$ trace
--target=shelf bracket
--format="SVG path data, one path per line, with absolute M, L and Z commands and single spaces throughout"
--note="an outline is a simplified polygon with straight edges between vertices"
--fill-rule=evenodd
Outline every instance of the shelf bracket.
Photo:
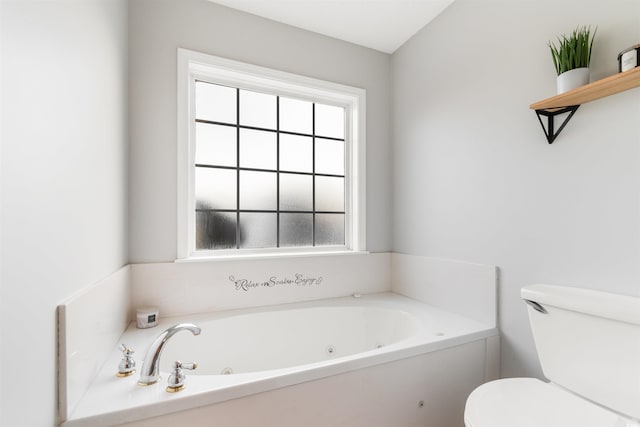
M 536 113 L 547 139 L 548 143 L 552 144 L 556 138 L 564 128 L 577 110 L 580 105 L 548 109 L 539 109 L 535 110 Z M 566 113 L 570 113 L 562 122 L 558 129 L 555 131 L 555 117 Z M 543 115 L 547 120 L 547 126 L 545 127 L 542 117 Z

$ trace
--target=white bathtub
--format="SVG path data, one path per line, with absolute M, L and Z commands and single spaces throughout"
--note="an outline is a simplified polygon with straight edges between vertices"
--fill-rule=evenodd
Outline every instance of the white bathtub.
M 307 394 L 316 395 L 316 391 L 307 391 L 314 383 L 348 375 L 380 366 L 380 375 L 390 375 L 395 378 L 425 375 L 425 383 L 450 385 L 449 393 L 460 387 L 461 394 L 487 380 L 487 340 L 497 336 L 497 330 L 479 322 L 391 293 L 385 293 L 266 307 L 161 319 L 159 327 L 139 331 L 132 323 L 120 340 L 136 351 L 135 357 L 139 368 L 150 344 L 161 331 L 177 323 L 190 322 L 203 328 L 198 337 L 185 330 L 173 336 L 165 348 L 161 361 L 162 379 L 156 384 L 145 387 L 137 386 L 138 374 L 125 378 L 115 377 L 120 357 L 117 347 L 64 426 L 107 426 L 133 422 L 137 425 L 159 425 L 160 418 L 147 419 L 164 415 L 168 425 L 189 420 L 189 411 L 196 411 L 188 425 L 196 425 L 197 413 L 205 408 L 224 408 L 225 403 L 230 407 L 259 393 L 262 399 L 266 393 L 289 387 L 295 395 L 295 387 L 303 383 Z M 177 393 L 166 393 L 165 388 L 170 364 L 175 360 L 199 362 L 196 371 L 186 371 L 185 389 Z M 451 372 L 444 366 L 424 366 L 420 358 L 435 353 L 443 365 L 451 361 Z M 359 396 L 326 396 L 326 401 L 352 399 L 355 405 Z M 230 417 L 238 422 L 219 425 L 248 425 L 246 419 Z M 466 377 L 454 378 L 462 370 L 470 370 Z M 450 378 L 428 378 L 441 372 Z M 215 415 L 221 422 L 225 415 L 219 411 Z M 413 367 L 417 362 L 420 367 L 418 373 Z M 255 425 L 272 425 L 264 422 Z M 278 425 L 288 425 L 282 420 Z
M 250 313 L 232 313 L 227 317 L 221 318 L 217 316 L 198 321 L 197 325 L 201 327 L 202 333 L 196 338 L 187 331 L 176 335 L 168 342 L 162 357 L 164 370 L 169 370 L 174 360 L 194 359 L 200 364 L 193 374 L 206 375 L 247 373 L 296 367 L 340 358 L 370 351 L 405 340 L 419 333 L 421 325 L 418 318 L 403 310 L 364 305 L 355 305 L 353 300 L 347 300 L 348 305 L 341 305 L 336 301 L 322 302 L 320 306 L 309 306 L 296 308 L 282 307 Z

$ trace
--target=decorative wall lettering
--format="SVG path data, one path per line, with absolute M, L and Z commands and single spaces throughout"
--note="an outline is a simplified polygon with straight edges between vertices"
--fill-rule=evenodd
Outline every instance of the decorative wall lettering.
M 310 277 L 296 272 L 292 277 L 286 276 L 284 277 L 272 276 L 265 280 L 261 281 L 256 281 L 249 279 L 245 279 L 243 278 L 239 279 L 232 275 L 228 279 L 233 283 L 236 291 L 249 291 L 250 289 L 262 287 L 274 287 L 282 285 L 309 286 L 320 285 L 324 278 L 320 276 L 316 277 Z

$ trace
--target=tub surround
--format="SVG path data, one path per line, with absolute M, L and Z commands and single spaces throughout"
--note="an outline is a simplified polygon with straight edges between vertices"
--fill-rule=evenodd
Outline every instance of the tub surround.
M 330 298 L 360 293 L 361 294 L 390 291 L 390 253 L 362 253 L 350 255 L 329 255 L 301 257 L 178 263 L 131 264 L 113 273 L 108 277 L 70 297 L 58 306 L 58 417 L 60 422 L 70 418 L 77 404 L 93 381 L 130 321 L 135 319 L 136 307 L 157 305 L 160 309 L 160 318 L 172 316 Z M 238 289 L 230 277 L 234 277 L 237 281 L 246 280 L 258 285 Z M 142 358 L 146 349 L 136 349 L 135 360 Z M 271 286 L 261 286 L 265 281 L 269 282 L 272 277 L 278 284 Z M 149 330 L 156 335 L 161 331 L 156 327 Z
M 57 309 L 58 325 L 58 408 L 60 421 L 65 420 L 72 413 L 88 387 L 102 368 L 113 347 L 130 321 L 130 266 L 126 265 L 107 277 L 72 296 L 59 305 Z
M 464 262 L 453 260 L 420 256 L 392 253 L 391 260 L 392 291 L 415 299 L 474 319 L 480 322 L 497 327 L 497 267 L 488 265 Z
M 140 330 L 131 325 L 120 339 L 135 349 L 143 349 L 160 332 L 175 323 L 187 322 L 203 325 L 216 319 L 223 321 L 230 316 L 249 316 L 271 311 L 312 308 L 334 308 L 359 306 L 401 311 L 416 319 L 417 325 L 412 335 L 395 343 L 360 353 L 318 361 L 297 366 L 229 375 L 200 375 L 196 372 L 187 372 L 186 388 L 178 394 L 165 393 L 167 357 L 182 353 L 181 359 L 190 361 L 195 350 L 189 351 L 190 346 L 207 345 L 196 341 L 207 337 L 175 336 L 174 340 L 183 339 L 179 349 L 168 347 L 162 361 L 164 375 L 161 383 L 147 387 L 138 387 L 136 375 L 121 380 L 114 375 L 121 354 L 117 347 L 112 348 L 107 362 L 87 392 L 71 419 L 63 425 L 68 427 L 114 425 L 216 404 L 303 383 L 320 380 L 327 384 L 335 384 L 332 394 L 340 394 L 346 402 L 361 394 L 362 390 L 353 395 L 342 390 L 340 385 L 346 380 L 342 375 L 353 376 L 352 371 L 387 365 L 380 372 L 391 372 L 407 377 L 406 367 L 417 363 L 421 368 L 413 369 L 411 375 L 423 377 L 417 390 L 402 390 L 400 383 L 394 403 L 402 405 L 381 407 L 380 411 L 395 411 L 412 399 L 417 402 L 437 393 L 430 381 L 442 384 L 454 384 L 453 390 L 465 389 L 465 393 L 454 393 L 447 387 L 446 392 L 458 405 L 466 399 L 467 388 L 472 384 L 478 385 L 491 378 L 486 370 L 486 339 L 497 334 L 495 329 L 474 320 L 430 306 L 406 297 L 388 292 L 361 296 L 297 303 L 271 307 L 236 310 L 162 319 L 158 328 Z M 453 349 L 452 356 L 459 365 L 469 364 L 462 372 L 451 371 L 451 365 L 446 362 L 434 367 L 427 362 L 431 353 L 447 353 Z M 305 425 L 314 418 L 308 413 L 297 418 Z M 433 421 L 433 415 L 425 412 L 419 415 Z M 254 423 L 260 419 L 260 409 L 256 409 Z M 295 339 L 290 350 L 295 351 L 295 344 L 306 345 Z M 342 422 L 359 413 L 345 414 Z M 387 399 L 388 391 L 379 393 Z M 447 360 L 447 356 L 439 355 L 440 359 Z M 169 425 L 165 419 L 160 425 Z M 201 365 L 206 370 L 206 360 Z M 314 419 L 321 424 L 328 422 Z M 375 413 L 379 409 L 369 408 Z M 237 422 L 229 425 L 243 425 Z
M 163 427 L 208 425 L 206 420 L 214 420 L 219 425 L 227 427 L 264 426 L 293 427 L 361 426 L 372 427 L 405 426 L 453 426 L 462 425 L 459 414 L 464 410 L 464 402 L 458 397 L 468 395 L 471 383 L 483 382 L 481 360 L 484 345 L 480 340 L 471 343 L 402 360 L 361 369 L 330 377 L 252 395 L 215 404 L 122 425 L 129 427 Z M 451 376 L 458 376 L 466 381 L 450 381 Z M 406 398 L 413 395 L 420 398 Z
M 497 329 L 498 283 L 498 270 L 496 266 L 445 259 L 395 253 L 391 253 L 391 291 L 417 300 L 473 319 Z M 489 378 L 500 378 L 500 335 L 495 335 L 486 339 L 485 369 Z
M 160 326 L 145 331 L 150 341 L 169 323 L 175 320 L 166 317 L 229 310 L 243 310 L 261 306 L 295 303 L 360 294 L 364 295 L 394 292 L 448 312 L 452 315 L 458 314 L 477 325 L 482 334 L 471 338 L 481 341 L 482 379 L 498 378 L 499 342 L 495 326 L 496 267 L 455 261 L 388 253 L 315 256 L 284 259 L 218 261 L 214 262 L 131 264 L 59 305 L 59 413 L 64 425 L 75 425 L 80 418 L 91 419 L 91 412 L 103 412 L 110 407 L 89 402 L 101 394 L 89 390 L 109 383 L 120 358 L 116 344 L 124 342 L 136 351 L 135 358 L 140 364 L 146 349 L 126 341 L 129 335 L 122 335 L 129 320 L 135 319 L 135 307 L 153 305 L 160 307 Z M 251 401 L 264 399 L 248 396 L 278 387 L 288 387 L 299 382 L 301 377 L 292 376 L 287 380 L 273 379 L 262 371 L 262 378 L 253 378 L 253 385 L 216 391 L 204 400 L 197 396 L 186 407 L 181 403 L 172 403 L 150 410 L 132 407 L 110 419 L 112 423 L 123 423 L 129 420 L 159 416 L 165 413 L 205 405 L 243 396 Z M 385 369 L 374 365 L 393 361 L 382 353 L 377 359 L 357 366 L 328 367 L 301 380 L 340 385 L 343 380 L 340 375 L 361 377 L 351 369 Z M 135 387 L 130 392 L 131 400 L 146 407 L 152 403 L 140 401 L 151 398 L 161 402 L 183 400 L 165 396 L 164 390 L 150 393 L 142 387 Z M 405 350 L 401 358 L 420 358 L 426 355 Z M 227 408 L 235 407 L 227 402 L 212 405 Z M 432 344 L 430 351 L 441 351 L 440 344 Z M 462 341 L 446 345 L 470 345 Z M 190 388 L 195 392 L 197 388 L 194 382 Z M 328 375 L 339 375 L 333 381 Z M 104 397 L 103 402 L 116 397 Z M 137 374 L 123 381 L 137 378 Z M 281 391 L 276 396 L 289 394 Z M 82 409 L 77 407 L 82 398 Z M 299 384 L 293 387 L 306 388 Z
M 350 295 L 354 293 L 376 293 L 390 290 L 390 253 L 361 253 L 345 255 L 329 255 L 243 260 L 220 260 L 208 262 L 177 262 L 146 264 L 132 264 L 132 307 L 155 306 L 160 307 L 160 316 L 173 316 L 222 310 L 262 306 Z

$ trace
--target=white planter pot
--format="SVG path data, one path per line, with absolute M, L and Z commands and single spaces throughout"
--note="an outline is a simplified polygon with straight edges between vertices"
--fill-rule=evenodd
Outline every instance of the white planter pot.
M 565 72 L 561 74 L 557 77 L 557 93 L 560 94 L 571 90 L 589 83 L 590 72 L 590 68 L 577 68 Z

